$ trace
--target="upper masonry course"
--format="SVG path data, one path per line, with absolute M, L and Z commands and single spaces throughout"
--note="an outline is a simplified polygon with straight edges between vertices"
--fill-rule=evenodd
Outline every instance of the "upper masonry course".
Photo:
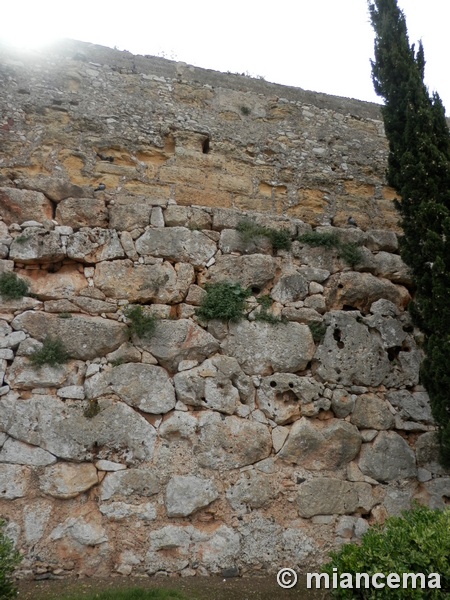
M 140 196 L 163 201 L 172 200 L 181 205 L 196 205 L 268 212 L 300 219 L 314 226 L 332 222 L 338 226 L 346 224 L 348 216 L 352 215 L 363 230 L 372 228 L 398 230 L 398 219 L 393 203 L 396 194 L 384 182 L 388 148 L 378 105 L 306 91 L 236 74 L 224 74 L 154 57 L 145 57 L 90 44 L 67 40 L 49 49 L 26 54 L 1 46 L 0 79 L 2 90 L 0 105 L 2 152 L 0 159 L 0 185 L 10 185 L 17 180 L 20 187 L 26 187 L 26 180 L 41 175 L 59 176 L 83 187 L 104 184 L 108 193 L 114 196 Z

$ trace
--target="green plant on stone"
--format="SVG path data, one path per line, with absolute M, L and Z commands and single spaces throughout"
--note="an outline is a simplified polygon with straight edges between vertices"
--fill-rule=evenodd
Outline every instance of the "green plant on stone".
M 22 235 L 17 237 L 13 240 L 17 243 L 21 245 L 25 244 L 30 238 L 26 235 Z
M 68 361 L 70 357 L 61 339 L 47 336 L 44 340 L 41 348 L 33 352 L 30 356 L 30 361 L 34 367 L 39 368 L 45 365 L 56 366 L 64 363 Z
M 68 312 L 62 312 L 58 314 L 58 316 L 59 318 L 64 319 L 72 318 L 72 314 Z
M 141 306 L 137 305 L 125 309 L 124 314 L 129 322 L 128 324 L 130 335 L 135 335 L 143 339 L 148 339 L 154 334 L 157 322 L 157 317 L 153 314 L 146 314 Z
M 246 116 L 250 115 L 251 111 L 251 109 L 249 107 L 245 106 L 241 106 L 241 113 Z
M 90 419 L 95 417 L 100 411 L 101 410 L 97 399 L 90 399 L 87 406 L 84 411 L 84 415 L 85 417 Z
M 362 260 L 362 253 L 359 245 L 353 242 L 342 242 L 336 232 L 319 232 L 314 231 L 300 235 L 297 239 L 299 242 L 314 247 L 323 247 L 327 249 L 335 249 L 338 251 L 339 257 L 351 266 L 354 266 Z
M 131 588 L 132 589 L 112 590 L 106 590 L 102 592 L 95 592 L 86 596 L 83 593 L 83 600 L 190 600 L 181 592 L 176 590 L 170 589 L 155 588 L 153 589 Z M 63 600 L 80 600 L 80 596 L 68 596 Z
M 441 589 L 426 588 L 421 590 L 419 581 L 416 589 L 412 589 L 410 578 L 408 589 L 402 588 L 402 582 L 398 588 L 392 589 L 387 585 L 381 589 L 349 589 L 341 587 L 332 591 L 332 596 L 343 600 L 358 598 L 370 600 L 396 599 L 431 599 L 442 600 L 450 598 L 450 509 L 442 511 L 417 506 L 412 510 L 403 512 L 401 517 L 390 517 L 383 526 L 373 526 L 363 537 L 360 545 L 351 543 L 345 544 L 337 551 L 330 554 L 331 560 L 322 567 L 322 572 L 332 577 L 333 568 L 337 569 L 338 579 L 341 573 L 351 574 L 355 578 L 355 573 L 366 573 L 370 576 L 376 573 L 382 573 L 386 576 L 391 573 L 399 574 L 401 582 L 404 573 L 424 573 L 426 585 L 431 573 L 439 573 Z
M 289 250 L 292 244 L 289 231 L 285 230 L 280 230 L 263 226 L 256 223 L 248 219 L 244 219 L 237 224 L 236 229 L 240 234 L 243 241 L 247 243 L 254 240 L 259 237 L 265 237 L 269 239 L 274 249 L 278 250 L 280 249 Z
M 217 319 L 227 321 L 237 321 L 244 317 L 245 303 L 246 299 L 251 295 L 251 291 L 243 289 L 238 283 L 234 283 L 222 282 L 223 283 L 205 284 L 206 295 L 196 313 L 201 319 L 208 320 Z
M 309 328 L 313 337 L 314 342 L 316 343 L 320 343 L 323 339 L 325 335 L 327 328 L 327 326 L 322 322 L 318 322 L 314 321 L 316 322 L 310 322 L 308 325 Z
M 29 288 L 29 286 L 27 282 L 19 278 L 15 273 L 11 272 L 5 272 L 0 275 L 0 295 L 6 300 L 19 299 L 27 295 Z
M 5 600 L 16 597 L 17 593 L 13 578 L 13 573 L 16 566 L 21 562 L 22 558 L 21 556 L 14 548 L 13 542 L 8 538 L 4 531 L 5 525 L 4 521 L 0 520 L 0 598 Z
M 264 295 L 256 299 L 261 308 L 259 312 L 255 313 L 255 320 L 267 322 L 274 325 L 281 323 L 288 323 L 288 318 L 281 316 L 282 317 L 276 316 L 269 311 L 272 306 L 272 300 L 269 295 Z

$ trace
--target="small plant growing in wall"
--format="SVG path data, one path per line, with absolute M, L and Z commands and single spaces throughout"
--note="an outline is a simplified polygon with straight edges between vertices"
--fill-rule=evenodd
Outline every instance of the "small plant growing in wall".
M 90 419 L 95 417 L 100 411 L 101 410 L 97 399 L 90 399 L 87 406 L 84 411 L 84 415 L 85 417 Z
M 288 319 L 285 317 L 280 317 L 273 314 L 269 311 L 272 306 L 272 301 L 269 295 L 265 295 L 256 299 L 258 303 L 261 307 L 260 311 L 255 314 L 255 320 L 267 322 L 274 325 L 281 323 L 287 323 Z
M 292 244 L 289 232 L 286 230 L 280 230 L 259 225 L 256 223 L 247 219 L 244 219 L 238 223 L 236 228 L 245 242 L 250 242 L 261 236 L 268 238 L 275 250 L 289 250 Z
M 44 340 L 41 348 L 33 352 L 30 356 L 30 361 L 35 368 L 40 368 L 45 365 L 56 366 L 67 362 L 70 357 L 62 341 L 58 338 L 54 338 L 47 336 Z
M 338 252 L 339 256 L 350 266 L 354 266 L 362 260 L 362 255 L 360 247 L 356 243 L 350 242 L 342 242 L 336 232 L 317 232 L 313 231 L 302 235 L 297 238 L 300 243 L 315 247 L 323 247 L 329 249 L 335 248 Z
M 14 585 L 13 574 L 15 567 L 21 562 L 22 558 L 20 554 L 15 550 L 12 542 L 4 533 L 5 522 L 0 519 L 0 598 L 5 600 L 16 597 L 17 593 L 16 586 Z
M 327 326 L 322 322 L 312 322 L 308 324 L 309 328 L 313 337 L 314 342 L 316 343 L 320 343 L 323 339 L 325 335 L 327 328 Z
M 0 275 L 0 295 L 6 300 L 19 299 L 27 295 L 29 288 L 29 286 L 27 282 L 19 278 L 15 273 L 11 272 L 5 272 Z
M 151 337 L 155 330 L 157 322 L 157 316 L 150 314 L 145 314 L 143 310 L 142 306 L 137 305 L 130 307 L 123 312 L 128 321 L 128 325 L 130 333 L 130 336 L 134 334 L 135 335 L 142 339 L 147 339 Z
M 251 295 L 251 292 L 242 288 L 240 284 L 235 283 L 221 282 L 223 283 L 205 284 L 206 295 L 196 313 L 201 319 L 208 320 L 217 319 L 227 321 L 237 321 L 244 317 L 245 303 L 246 299 Z

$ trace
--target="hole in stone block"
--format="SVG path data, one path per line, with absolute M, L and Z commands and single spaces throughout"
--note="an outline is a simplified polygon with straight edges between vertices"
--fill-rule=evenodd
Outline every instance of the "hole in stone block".
M 204 154 L 208 154 L 210 150 L 210 141 L 209 137 L 207 137 L 203 140 L 202 145 L 202 151 Z

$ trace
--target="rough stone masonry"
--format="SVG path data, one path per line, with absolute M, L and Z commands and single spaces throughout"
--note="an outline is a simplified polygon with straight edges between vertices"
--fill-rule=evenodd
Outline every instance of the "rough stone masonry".
M 435 431 L 427 395 L 419 381 L 421 332 L 413 328 L 406 308 L 413 292 L 410 274 L 398 255 L 397 218 L 384 177 L 387 147 L 377 106 L 323 95 L 76 42 L 67 42 L 46 52 L 23 55 L 1 48 L 0 272 L 14 272 L 29 283 L 32 295 L 0 302 L 0 513 L 13 540 L 25 557 L 20 574 L 43 579 L 73 575 L 213 574 L 230 568 L 242 574 L 272 572 L 285 565 L 304 571 L 321 563 L 331 548 L 362 536 L 369 526 L 409 507 L 414 500 L 442 509 L 450 496 L 450 475 L 439 467 Z M 250 289 L 245 318 L 238 322 L 202 321 L 195 313 L 205 294 L 205 284 L 228 281 Z M 63 340 L 71 359 L 61 366 L 34 368 L 29 359 L 48 335 Z M 288 231 L 292 250 L 276 250 L 263 235 L 247 242 L 236 229 L 244 217 L 260 225 Z M 336 234 L 341 242 L 359 244 L 360 259 L 350 267 L 338 248 L 312 247 L 296 238 L 311 231 Z M 129 333 L 126 309 L 135 304 L 158 317 L 155 334 L 148 340 Z M 271 296 L 271 313 L 284 319 L 276 324 L 256 320 L 262 296 Z M 351 214 L 360 227 L 345 226 Z

